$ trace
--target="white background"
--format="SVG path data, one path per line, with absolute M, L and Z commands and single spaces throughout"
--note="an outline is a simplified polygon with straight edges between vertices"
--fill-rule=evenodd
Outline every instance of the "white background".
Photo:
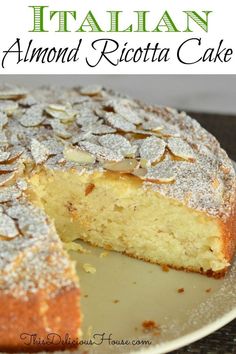
M 54 47 L 76 46 L 78 39 L 83 38 L 83 46 L 79 62 L 66 64 L 35 64 L 23 63 L 16 65 L 12 54 L 10 60 L 7 60 L 5 69 L 0 69 L 0 73 L 5 74 L 23 73 L 52 74 L 98 74 L 103 73 L 122 74 L 176 74 L 181 73 L 185 74 L 236 73 L 235 11 L 235 0 L 226 1 L 200 0 L 196 1 L 192 0 L 122 0 L 116 1 L 104 0 L 100 1 L 88 0 L 84 1 L 80 0 L 8 0 L 1 3 L 0 20 L 1 35 L 0 40 L 0 59 L 4 52 L 13 44 L 17 37 L 21 38 L 22 50 L 25 50 L 29 40 L 33 38 L 35 47 Z M 56 20 L 46 21 L 46 27 L 51 31 L 47 33 L 32 33 L 28 32 L 33 27 L 33 18 L 32 9 L 28 8 L 29 5 L 48 5 L 51 10 L 77 10 L 77 21 L 69 20 L 70 29 L 77 30 L 89 9 L 92 10 L 101 27 L 107 28 L 109 23 L 109 17 L 106 13 L 107 10 L 124 10 L 124 15 L 121 21 L 121 25 L 126 27 L 135 20 L 134 10 L 146 10 L 151 11 L 150 18 L 150 27 L 155 27 L 166 9 L 169 12 L 178 27 L 182 29 L 186 28 L 184 10 L 194 10 L 201 14 L 201 10 L 210 10 L 214 11 L 209 16 L 209 32 L 205 33 L 199 26 L 193 25 L 194 33 L 188 33 L 80 33 L 76 32 L 64 33 L 56 33 Z M 171 60 L 167 63 L 142 63 L 134 64 L 124 63 L 117 67 L 113 67 L 104 61 L 94 69 L 87 66 L 84 59 L 87 55 L 92 58 L 99 54 L 93 51 L 90 46 L 93 40 L 104 37 L 118 39 L 120 44 L 128 42 L 130 46 L 138 47 L 150 42 L 154 43 L 159 42 L 161 47 L 171 47 Z M 207 47 L 217 47 L 220 40 L 224 38 L 224 45 L 232 48 L 235 52 L 232 60 L 228 63 L 202 63 L 186 66 L 178 62 L 175 55 L 177 47 L 185 40 L 192 37 L 202 37 L 202 46 L 193 46 L 186 55 L 196 58 L 200 56 Z

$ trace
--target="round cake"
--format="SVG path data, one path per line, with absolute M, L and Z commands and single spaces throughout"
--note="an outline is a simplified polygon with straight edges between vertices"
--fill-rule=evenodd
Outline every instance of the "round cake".
M 63 244 L 78 239 L 106 249 L 122 252 L 127 255 L 157 264 L 218 277 L 225 275 L 234 255 L 236 240 L 235 210 L 236 206 L 236 183 L 235 174 L 231 161 L 216 139 L 187 114 L 165 107 L 147 105 L 96 85 L 69 89 L 45 87 L 28 92 L 22 88 L 3 85 L 0 89 L 0 214 L 0 350 L 18 352 L 25 350 L 52 350 L 52 344 L 28 343 L 27 333 L 36 333 L 43 338 L 47 338 L 48 333 L 70 334 L 71 342 L 54 345 L 53 350 L 77 346 L 80 338 L 81 315 L 79 304 L 79 285 L 74 266 Z

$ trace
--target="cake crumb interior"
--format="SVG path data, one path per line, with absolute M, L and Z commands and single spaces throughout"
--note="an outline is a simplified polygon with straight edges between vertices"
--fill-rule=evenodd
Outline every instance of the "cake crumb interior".
M 180 268 L 184 267 L 189 270 L 205 272 L 210 269 L 217 271 L 225 268 L 228 264 L 223 255 L 222 249 L 220 225 L 216 218 L 209 216 L 202 212 L 191 209 L 177 201 L 163 196 L 156 192 L 142 188 L 141 183 L 136 177 L 114 173 L 101 173 L 97 172 L 81 174 L 75 171 L 62 171 L 44 169 L 30 177 L 31 194 L 37 197 L 35 202 L 44 208 L 49 217 L 54 220 L 57 231 L 62 241 L 69 242 L 76 239 L 80 239 L 94 245 L 105 249 L 119 251 L 134 257 L 155 263 Z

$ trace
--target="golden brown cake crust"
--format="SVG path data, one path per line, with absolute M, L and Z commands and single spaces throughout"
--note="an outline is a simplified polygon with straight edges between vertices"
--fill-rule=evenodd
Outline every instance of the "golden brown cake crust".
M 236 197 L 234 202 L 234 204 L 232 200 L 232 208 L 230 216 L 228 217 L 226 221 L 221 222 L 222 228 L 222 236 L 224 253 L 226 258 L 230 263 L 234 255 L 236 247 Z
M 59 293 L 53 297 L 48 297 L 43 291 L 39 291 L 35 294 L 28 294 L 28 301 L 1 293 L 0 298 L 0 351 L 5 352 L 30 352 L 51 351 L 68 348 L 76 348 L 80 339 L 79 337 L 78 328 L 80 328 L 81 317 L 78 304 L 79 300 L 79 290 L 75 288 L 73 289 L 61 289 Z M 66 336 L 69 332 L 69 338 Z M 35 338 L 32 334 L 36 334 Z

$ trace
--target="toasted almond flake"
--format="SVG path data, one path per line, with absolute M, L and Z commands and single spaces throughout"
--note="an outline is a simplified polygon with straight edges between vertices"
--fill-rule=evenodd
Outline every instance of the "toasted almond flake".
M 186 160 L 195 160 L 195 156 L 193 151 L 189 144 L 180 138 L 169 138 L 168 141 L 168 147 L 173 154 L 178 157 L 182 158 Z
M 45 162 L 48 158 L 50 154 L 49 153 L 48 149 L 42 143 L 35 139 L 32 139 L 30 149 L 31 149 L 31 153 L 36 164 L 41 164 Z
M 85 151 L 78 148 L 65 147 L 64 151 L 63 152 L 64 156 L 67 161 L 71 161 L 76 162 L 82 164 L 92 164 L 94 163 L 96 159 L 95 156 Z
M 158 132 L 150 131 L 141 129 L 138 129 L 131 131 L 133 134 L 137 136 L 138 135 L 149 137 L 150 136 L 155 136 L 159 137 L 162 135 L 160 135 L 161 133 L 157 131 Z
M 87 141 L 95 143 L 97 143 L 97 136 L 94 135 L 90 132 L 82 132 L 78 134 L 72 138 L 72 144 L 77 144 L 81 141 Z
M 102 88 L 100 85 L 91 85 L 84 87 L 80 89 L 80 94 L 83 95 L 93 96 L 99 94 L 101 92 Z
M 95 274 L 96 272 L 96 268 L 91 265 L 92 264 L 86 263 L 84 264 L 83 265 L 83 269 L 84 269 L 86 273 Z
M 5 132 L 1 131 L 0 132 L 0 146 L 4 146 L 8 144 L 8 140 L 6 135 Z
M 118 103 L 113 106 L 116 113 L 117 113 L 122 116 L 128 121 L 133 124 L 139 124 L 142 122 L 142 118 L 138 116 L 139 115 L 135 112 L 129 107 L 127 107 L 123 105 Z
M 159 131 L 163 130 L 164 127 L 163 122 L 161 119 L 151 119 L 153 120 L 145 121 L 142 123 L 142 128 L 145 130 L 150 130 L 155 132 L 159 132 Z
M 61 106 L 57 105 L 58 106 L 56 106 L 58 109 L 49 108 L 53 106 L 50 106 L 44 110 L 52 117 L 58 119 L 63 123 L 69 123 L 74 121 L 76 117 L 77 113 L 76 111 L 71 109 L 72 108 L 66 108 L 65 106 Z M 61 107 L 61 109 L 58 108 Z M 54 105 L 53 107 L 55 107 Z
M 8 115 L 12 115 L 12 113 L 16 111 L 18 107 L 18 103 L 14 101 L 11 101 L 7 100 L 5 101 L 1 101 L 0 104 L 0 111 L 4 112 Z
M 135 169 L 132 173 L 134 175 L 138 177 L 144 177 L 147 173 L 147 169 L 145 168 L 139 168 Z
M 12 148 L 10 152 L 10 157 L 8 159 L 8 163 L 12 163 L 13 162 L 23 154 L 24 150 L 24 148 L 20 146 L 16 146 Z
M 64 139 L 68 139 L 72 137 L 72 134 L 66 130 L 66 129 L 65 125 L 61 123 L 57 120 L 52 120 L 52 122 L 50 123 L 52 127 L 55 134 L 60 137 Z
M 0 88 L 0 99 L 4 100 L 17 99 L 21 98 L 25 96 L 26 96 L 27 92 L 25 89 L 11 85 L 7 84 L 2 84 Z
M 163 156 L 165 152 L 166 144 L 162 139 L 153 136 L 143 140 L 143 142 L 139 150 L 141 159 L 141 166 L 145 168 L 145 167 L 150 166 L 153 162 L 157 162 L 160 161 Z
M 170 183 L 174 182 L 176 178 L 174 169 L 175 163 L 175 162 L 168 160 L 167 161 L 163 161 L 159 163 L 154 167 L 151 167 L 147 169 L 147 174 L 142 178 L 149 181 L 156 181 L 162 183 Z
M 12 171 L 17 171 L 19 167 L 19 165 L 15 163 L 16 164 L 0 164 L 0 174 L 5 173 L 14 172 Z
M 134 171 L 137 167 L 138 165 L 138 161 L 135 159 L 126 159 L 119 162 L 107 162 L 103 164 L 103 166 L 106 170 L 119 172 L 124 173 L 130 173 Z
M 100 135 L 112 133 L 116 132 L 116 130 L 109 126 L 104 124 L 94 124 L 86 126 L 84 124 L 81 128 L 82 132 L 83 131 L 89 132 L 95 135 Z
M 136 130 L 136 126 L 128 121 L 122 116 L 118 114 L 111 113 L 107 113 L 106 116 L 106 120 L 112 127 L 125 132 L 131 132 Z
M 37 104 L 37 100 L 32 96 L 28 95 L 27 96 L 19 100 L 18 102 L 20 106 L 28 108 L 36 104 Z
M 112 150 L 96 144 L 88 142 L 80 142 L 79 144 L 81 148 L 87 151 L 93 155 L 95 155 L 98 160 L 118 161 L 120 161 L 123 159 L 123 155 L 118 151 L 114 151 Z
M 13 180 L 15 176 L 15 172 L 9 172 L 11 173 L 0 174 L 0 187 L 4 186 L 9 182 Z
M 2 213 L 0 213 L 0 237 L 9 238 L 9 239 L 12 238 L 16 237 L 19 233 L 16 227 L 14 220 L 9 217 L 9 216 Z
M 2 151 L 0 149 L 0 163 L 5 162 L 7 161 L 10 156 L 10 152 L 6 151 L 8 152 Z
M 54 138 L 49 138 L 51 139 L 44 140 L 42 141 L 43 145 L 47 148 L 50 154 L 50 156 L 57 155 L 61 154 L 63 151 L 64 147 L 62 143 L 58 139 Z
M 7 201 L 12 201 L 19 198 L 21 195 L 22 194 L 20 190 L 15 186 L 9 186 L 11 187 L 6 187 L 0 188 L 0 203 L 9 202 Z
M 160 131 L 160 133 L 163 137 L 168 138 L 176 138 L 180 137 L 180 133 L 176 130 L 172 128 L 168 128 L 164 127 L 164 129 Z
M 8 122 L 8 118 L 5 112 L 0 112 L 0 130 L 2 130 Z
M 25 112 L 20 118 L 20 123 L 25 127 L 35 127 L 40 125 L 45 119 L 45 118 L 43 115 L 43 109 L 41 105 L 33 105 L 32 107 L 28 108 Z
M 100 137 L 98 140 L 101 145 L 105 147 L 114 149 L 115 150 L 120 150 L 129 149 L 131 146 L 130 142 L 124 137 L 118 134 L 108 134 Z
M 53 111 L 62 111 L 62 112 L 66 111 L 67 108 L 70 108 L 66 105 L 58 104 L 51 104 L 45 109 L 49 109 Z
M 82 126 L 87 127 L 91 126 L 96 125 L 99 119 L 99 117 L 92 111 L 88 111 L 81 110 L 83 111 L 79 111 L 78 115 L 77 113 L 76 121 L 77 125 L 81 127 Z
M 103 146 L 110 149 L 121 152 L 121 154 L 125 157 L 135 157 L 135 155 L 137 148 L 136 146 L 132 146 L 128 140 L 124 137 L 120 135 L 116 134 L 108 134 L 102 136 L 98 139 L 99 143 Z

